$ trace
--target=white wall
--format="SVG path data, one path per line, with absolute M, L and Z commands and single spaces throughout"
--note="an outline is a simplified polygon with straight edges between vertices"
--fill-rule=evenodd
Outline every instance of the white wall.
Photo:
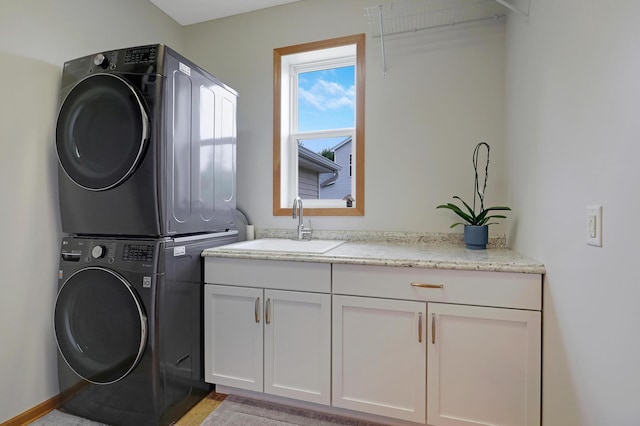
M 52 313 L 57 284 L 58 257 L 61 234 L 57 201 L 57 175 L 53 136 L 58 105 L 61 70 L 63 61 L 107 49 L 147 43 L 163 42 L 177 49 L 182 49 L 182 28 L 146 0 L 2 0 L 0 4 L 0 195 L 3 201 L 0 211 L 0 225 L 3 233 L 0 248 L 1 291 L 0 302 L 0 423 L 13 417 L 57 394 L 56 349 L 52 331 Z
M 383 79 L 378 40 L 367 38 L 366 216 L 357 218 L 313 218 L 313 228 L 430 231 L 446 232 L 453 216 L 434 208 L 455 193 L 470 198 L 473 181 L 470 155 L 476 143 L 484 139 L 493 146 L 487 202 L 510 204 L 515 210 L 504 227 L 517 250 L 546 264 L 544 331 L 544 425 L 630 425 L 640 417 L 640 390 L 639 288 L 635 282 L 633 224 L 640 203 L 634 197 L 640 176 L 636 158 L 640 153 L 640 43 L 640 4 L 635 0 L 532 0 L 530 23 L 513 16 L 509 20 L 506 47 L 502 26 L 458 28 L 453 32 L 432 32 L 387 40 L 388 77 Z M 0 378 L 0 423 L 57 394 L 55 354 L 51 323 L 60 236 L 53 141 L 61 65 L 65 60 L 106 49 L 153 42 L 168 43 L 239 91 L 238 202 L 258 227 L 294 228 L 290 218 L 271 215 L 272 48 L 368 31 L 363 7 L 376 3 L 363 0 L 310 0 L 182 28 L 145 0 L 3 0 L 0 7 L 0 191 L 4 200 L 0 220 L 4 234 L 0 252 L 3 294 L 0 298 Z M 585 206 L 596 203 L 604 204 L 604 248 L 585 246 Z
M 413 34 L 400 38 L 388 38 L 386 42 L 388 77 L 383 78 L 379 40 L 368 37 L 366 66 L 365 189 L 365 217 L 313 217 L 313 229 L 351 229 L 405 231 L 448 231 L 455 217 L 451 213 L 435 209 L 436 205 L 450 200 L 456 194 L 471 201 L 473 186 L 472 152 L 477 142 L 486 141 L 493 147 L 487 202 L 494 204 L 503 203 L 506 196 L 504 173 L 504 25 L 492 25 Z M 238 144 L 238 206 L 245 210 L 257 228 L 295 228 L 291 217 L 273 217 L 272 212 L 272 186 L 273 48 L 365 32 L 369 30 L 364 8 L 372 2 L 361 0 L 305 0 L 278 7 L 185 27 L 185 47 L 187 56 L 239 91 Z M 493 231 L 500 232 L 502 227 L 496 226 Z
M 543 419 L 544 426 L 602 425 L 631 426 L 640 423 L 640 294 L 638 262 L 637 226 L 640 186 L 640 4 L 637 0 L 531 0 L 531 18 L 529 23 L 516 19 L 510 19 L 507 35 L 507 159 L 510 202 L 517 214 L 512 237 L 514 249 L 543 261 L 548 272 L 544 288 Z M 603 204 L 603 248 L 586 246 L 586 205 Z

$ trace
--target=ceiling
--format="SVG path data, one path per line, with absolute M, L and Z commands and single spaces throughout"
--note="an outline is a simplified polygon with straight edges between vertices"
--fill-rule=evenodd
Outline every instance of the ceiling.
M 164 12 L 183 26 L 225 17 L 253 11 L 267 8 L 301 0 L 149 0 Z

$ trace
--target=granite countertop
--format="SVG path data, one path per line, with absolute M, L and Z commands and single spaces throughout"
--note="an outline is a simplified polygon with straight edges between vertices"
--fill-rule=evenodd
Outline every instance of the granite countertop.
M 465 248 L 457 234 L 430 234 L 378 232 L 373 233 L 334 231 L 326 231 L 313 236 L 320 239 L 339 239 L 347 241 L 343 244 L 322 254 L 257 251 L 247 250 L 226 250 L 224 246 L 203 250 L 202 257 L 216 257 L 332 263 L 446 269 L 545 274 L 544 264 L 504 247 L 504 236 L 491 237 L 489 247 L 485 250 L 470 250 Z M 276 231 L 264 231 L 257 233 L 257 238 L 291 238 L 289 234 Z

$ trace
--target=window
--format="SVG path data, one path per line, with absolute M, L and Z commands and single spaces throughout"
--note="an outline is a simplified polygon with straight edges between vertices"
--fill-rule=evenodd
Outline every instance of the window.
M 293 199 L 299 195 L 304 201 L 306 215 L 364 215 L 364 34 L 340 38 L 274 49 L 274 184 L 273 205 L 274 215 L 290 215 Z

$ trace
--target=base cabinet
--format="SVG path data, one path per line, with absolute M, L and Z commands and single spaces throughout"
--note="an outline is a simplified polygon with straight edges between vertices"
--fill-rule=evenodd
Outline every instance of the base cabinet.
M 264 336 L 264 393 L 327 405 L 330 405 L 331 315 L 331 295 L 324 294 L 271 290 L 265 290 L 265 302 L 266 306 Z
M 427 376 L 427 424 L 434 426 L 478 426 L 485 425 L 540 426 L 541 312 L 533 311 L 437 303 L 428 303 L 428 323 Z
M 416 422 L 424 424 L 426 399 L 426 303 L 421 302 L 333 295 L 333 406 Z
M 207 382 L 327 405 L 330 405 L 330 383 L 331 317 L 330 294 L 323 294 L 206 284 L 205 292 L 205 378 Z
M 542 280 L 539 274 L 316 263 L 239 259 L 221 259 L 210 257 L 205 264 L 205 380 L 211 383 L 385 417 L 396 422 L 437 426 L 540 426 L 541 409 L 541 342 Z
M 262 309 L 263 289 L 211 285 L 205 285 L 204 291 L 205 309 L 204 327 L 205 333 L 205 381 L 218 384 L 256 391 L 263 392 L 263 336 Z

